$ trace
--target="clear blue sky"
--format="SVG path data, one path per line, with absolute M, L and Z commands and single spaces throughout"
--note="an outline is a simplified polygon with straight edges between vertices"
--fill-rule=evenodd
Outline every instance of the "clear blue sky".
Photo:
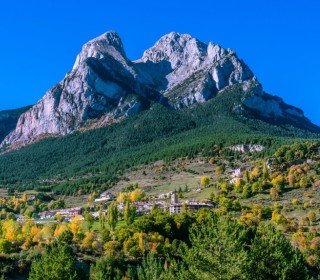
M 234 49 L 247 63 L 255 73 L 267 92 L 281 96 L 288 103 L 301 107 L 312 121 L 320 125 L 320 91 L 319 87 L 320 67 L 320 0 L 237 0 L 219 1 L 211 0 L 149 1 L 67 0 L 10 0 L 0 2 L 0 59 L 1 63 L 0 74 L 0 109 L 13 108 L 34 103 L 52 86 L 62 78 L 71 68 L 78 52 L 86 41 L 108 30 L 116 30 L 122 37 L 128 57 L 134 59 L 142 55 L 143 50 L 151 46 L 160 36 L 171 31 L 189 33 L 205 42 L 213 41 L 225 47 Z

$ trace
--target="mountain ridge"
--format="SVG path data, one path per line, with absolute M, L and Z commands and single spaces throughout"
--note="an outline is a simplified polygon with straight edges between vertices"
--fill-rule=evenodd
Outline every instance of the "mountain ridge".
M 255 112 L 257 116 L 272 122 L 280 121 L 287 122 L 312 131 L 320 130 L 308 120 L 300 109 L 286 104 L 280 99 L 264 92 L 262 86 L 245 62 L 237 57 L 236 53 L 211 42 L 206 44 L 188 34 L 173 32 L 163 36 L 150 48 L 145 51 L 140 59 L 131 61 L 127 58 L 122 41 L 116 32 L 110 31 L 86 43 L 77 57 L 71 72 L 67 73 L 63 80 L 51 89 L 29 110 L 20 117 L 15 130 L 8 135 L 1 144 L 0 148 L 7 148 L 20 147 L 49 136 L 63 136 L 82 129 L 92 123 L 97 127 L 111 124 L 150 108 L 151 104 L 158 103 L 177 109 L 187 108 L 196 104 L 205 102 L 223 93 L 224 90 L 236 84 L 241 85 L 244 91 L 244 98 L 239 104 L 235 104 L 235 110 L 250 110 Z

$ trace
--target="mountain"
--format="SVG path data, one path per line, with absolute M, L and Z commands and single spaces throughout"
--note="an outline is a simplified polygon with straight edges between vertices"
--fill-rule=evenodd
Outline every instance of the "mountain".
M 107 126 L 82 132 L 77 131 L 63 137 L 50 137 L 16 150 L 0 155 L 0 186 L 16 190 L 32 189 L 53 191 L 66 194 L 75 194 L 80 189 L 86 192 L 90 189 L 103 187 L 108 188 L 130 168 L 135 168 L 141 164 L 152 164 L 156 161 L 163 160 L 167 162 L 184 157 L 193 158 L 200 154 L 204 156 L 215 157 L 215 146 L 226 147 L 233 145 L 252 144 L 264 145 L 265 149 L 259 156 L 263 157 L 272 154 L 276 148 L 284 144 L 289 144 L 304 138 L 314 138 L 318 136 L 287 124 L 273 125 L 266 122 L 233 110 L 234 104 L 240 102 L 244 93 L 241 85 L 235 85 L 222 94 L 203 103 L 184 110 L 173 110 L 168 107 L 157 103 L 153 104 L 149 110 L 125 118 L 122 122 Z
M 255 119 L 262 119 L 270 123 L 279 124 L 288 124 L 314 132 L 320 131 L 318 127 L 314 125 L 306 118 L 301 110 L 285 103 L 278 97 L 270 95 L 264 92 L 262 87 L 253 73 L 245 63 L 237 57 L 235 52 L 213 43 L 206 44 L 187 34 L 181 34 L 173 32 L 164 36 L 152 47 L 144 52 L 142 58 L 132 62 L 126 56 L 122 41 L 116 32 L 108 32 L 85 44 L 77 57 L 71 72 L 67 73 L 63 80 L 48 91 L 40 101 L 20 117 L 15 130 L 10 133 L 1 144 L 1 148 L 16 148 L 49 136 L 67 135 L 75 131 L 104 126 L 121 121 L 125 118 L 151 108 L 156 103 L 175 110 L 183 109 L 215 98 L 234 86 L 239 84 L 242 89 L 242 98 L 232 106 L 231 110 Z
M 6 110 L 0 111 L 0 142 L 13 130 L 15 129 L 20 115 L 24 113 L 32 107 L 30 106 L 26 106 L 28 107 L 18 108 L 20 109 Z

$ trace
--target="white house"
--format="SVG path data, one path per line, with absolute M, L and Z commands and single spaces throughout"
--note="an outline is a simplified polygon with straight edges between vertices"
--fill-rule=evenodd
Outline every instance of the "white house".
M 100 196 L 99 198 L 95 199 L 95 202 L 103 202 L 113 200 L 117 197 L 116 196 L 109 192 L 103 192 Z

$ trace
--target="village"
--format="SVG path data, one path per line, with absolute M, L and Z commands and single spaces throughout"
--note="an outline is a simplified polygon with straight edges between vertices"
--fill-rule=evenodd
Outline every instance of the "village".
M 188 201 L 180 201 L 177 193 L 172 191 L 165 194 L 161 194 L 152 200 L 146 200 L 131 202 L 132 206 L 134 206 L 136 210 L 136 215 L 139 216 L 147 214 L 155 207 L 161 210 L 169 212 L 171 214 L 178 214 L 184 211 L 184 209 L 191 212 L 195 212 L 202 208 L 214 208 L 216 205 L 212 202 Z M 78 206 L 76 207 L 50 210 L 38 212 L 37 217 L 29 218 L 20 214 L 16 214 L 15 217 L 18 222 L 24 222 L 27 220 L 40 224 L 51 223 L 57 223 L 62 220 L 65 221 L 70 221 L 75 217 L 81 220 L 84 220 L 84 214 L 87 208 L 84 206 Z M 99 197 L 94 199 L 94 207 L 91 207 L 90 215 L 94 218 L 97 219 L 102 212 L 105 216 L 107 212 L 106 206 L 116 201 L 117 196 L 107 191 L 106 192 L 101 193 Z M 117 207 L 120 212 L 124 212 L 125 202 L 118 202 Z M 31 201 L 35 199 L 34 195 L 28 197 L 28 201 Z M 95 212 L 96 207 L 99 206 L 100 210 Z
M 40 211 L 31 218 L 21 214 L 15 214 L 15 219 L 19 222 L 32 221 L 38 224 L 53 223 L 57 223 L 63 221 L 69 222 L 75 217 L 81 220 L 85 220 L 84 215 L 88 213 L 95 219 L 98 219 L 101 214 L 107 215 L 107 208 L 112 202 L 116 203 L 119 212 L 123 212 L 126 204 L 126 199 L 119 200 L 119 196 L 121 196 L 121 190 L 117 192 L 107 190 L 94 197 L 94 198 L 88 207 L 88 202 L 84 195 L 83 200 L 74 205 L 64 208 L 49 209 L 42 211 Z M 202 208 L 213 208 L 217 207 L 216 203 L 209 200 L 197 199 L 193 198 L 189 199 L 184 199 L 180 197 L 179 192 L 175 190 L 148 196 L 136 201 L 130 201 L 131 205 L 135 207 L 136 212 L 136 216 L 140 216 L 148 214 L 155 208 L 162 210 L 171 214 L 178 214 L 186 210 L 192 212 L 196 212 Z M 238 180 L 242 180 L 245 173 L 252 171 L 253 166 L 249 164 L 243 164 L 242 166 L 233 168 L 228 171 L 228 180 L 230 184 L 235 184 Z M 241 151 L 243 150 L 250 150 L 254 151 L 263 149 L 263 146 L 238 146 L 229 147 Z M 191 192 L 195 193 L 203 191 L 206 187 L 201 185 L 201 184 L 191 189 Z M 28 203 L 32 203 L 36 198 L 36 195 L 28 195 L 27 198 Z M 269 169 L 271 168 L 272 164 L 271 158 L 266 164 Z

